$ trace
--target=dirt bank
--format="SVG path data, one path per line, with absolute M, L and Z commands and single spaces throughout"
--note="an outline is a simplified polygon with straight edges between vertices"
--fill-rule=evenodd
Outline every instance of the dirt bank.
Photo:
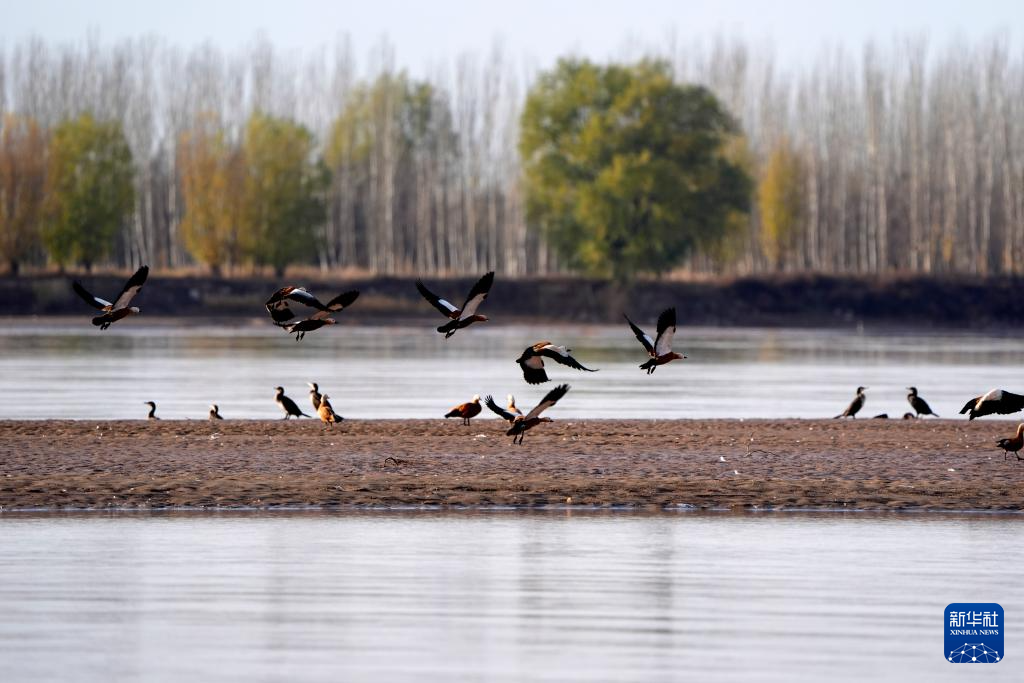
M 992 444 L 998 437 L 1011 434 L 1016 423 L 988 421 L 737 421 L 558 421 L 529 432 L 523 446 L 511 446 L 498 420 L 476 420 L 470 428 L 443 421 L 401 421 L 352 421 L 330 430 L 313 421 L 227 421 L 215 424 L 199 421 L 52 421 L 0 422 L 0 506 L 3 510 L 109 508 L 431 505 L 627 505 L 661 507 L 691 505 L 703 508 L 806 508 L 962 510 L 1024 510 L 1024 462 L 1006 461 Z

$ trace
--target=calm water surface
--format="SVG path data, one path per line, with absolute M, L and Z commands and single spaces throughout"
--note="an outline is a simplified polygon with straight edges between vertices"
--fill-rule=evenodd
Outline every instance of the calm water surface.
M 359 514 L 0 515 L 0 678 L 5 681 L 228 680 L 246 681 L 543 680 L 1008 681 L 1024 678 L 1024 594 L 1018 586 L 1024 552 L 1017 518 L 982 516 L 746 515 L 667 515 L 491 512 L 487 513 L 376 513 Z M 961 601 L 1000 601 L 1007 614 L 1006 660 L 977 672 L 944 662 L 942 634 L 944 605 Z
M 163 418 L 205 418 L 208 404 L 218 403 L 227 418 L 273 418 L 282 415 L 273 400 L 273 387 L 280 384 L 304 407 L 308 405 L 306 381 L 318 381 L 340 414 L 354 418 L 436 417 L 475 394 L 516 394 L 522 407 L 533 405 L 554 383 L 539 388 L 526 385 L 514 360 L 525 347 L 542 338 L 570 346 L 581 363 L 601 370 L 587 374 L 557 365 L 548 371 L 554 382 L 570 381 L 574 390 L 551 414 L 554 418 L 719 417 L 830 417 L 843 409 L 859 384 L 870 388 L 865 414 L 889 413 L 893 418 L 908 410 L 905 387 L 914 384 L 940 415 L 952 417 L 968 398 L 996 386 L 1024 391 L 1024 344 L 1018 335 L 994 336 L 941 333 L 892 334 L 834 330 L 679 328 L 677 349 L 690 356 L 648 376 L 636 367 L 644 360 L 643 350 L 625 326 L 535 327 L 478 326 L 445 341 L 428 326 L 375 328 L 341 326 L 311 334 L 301 343 L 264 323 L 217 328 L 183 321 L 178 325 L 155 325 L 133 320 L 102 333 L 86 324 L 73 326 L 0 324 L 0 418 L 143 418 L 146 400 L 156 400 Z

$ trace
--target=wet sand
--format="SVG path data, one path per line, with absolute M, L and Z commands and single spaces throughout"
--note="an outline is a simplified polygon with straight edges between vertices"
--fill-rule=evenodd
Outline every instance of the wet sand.
M 658 508 L 934 510 L 1024 510 L 1024 463 L 1011 456 L 1006 462 L 994 442 L 1013 433 L 1017 422 L 944 420 L 789 420 L 557 421 L 528 432 L 523 446 L 512 446 L 499 420 L 477 420 L 468 428 L 453 420 L 346 421 L 331 430 L 314 421 L 37 421 L 0 421 L 0 510 L 43 509 L 108 509 L 396 506 L 632 506 Z

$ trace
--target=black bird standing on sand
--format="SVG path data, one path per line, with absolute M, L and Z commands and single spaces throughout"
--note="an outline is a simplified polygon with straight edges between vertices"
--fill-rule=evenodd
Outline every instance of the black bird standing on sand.
M 219 408 L 217 404 L 211 404 L 208 416 L 208 420 L 221 420 L 225 419 L 219 414 Z
M 143 286 L 148 276 L 149 268 L 145 265 L 137 270 L 125 284 L 120 293 L 113 303 L 95 296 L 88 292 L 79 281 L 74 281 L 72 285 L 73 290 L 86 302 L 103 313 L 92 319 L 92 324 L 104 331 L 113 323 L 126 317 L 140 313 L 140 309 L 136 307 L 130 307 L 129 304 Z
M 994 389 L 981 396 L 970 399 L 959 412 L 962 414 L 969 413 L 969 420 L 991 414 L 1011 414 L 1024 410 L 1024 396 L 999 389 Z
M 1014 437 L 1000 439 L 996 445 L 1004 450 L 1004 461 L 1009 453 L 1014 453 L 1018 461 L 1022 460 L 1019 452 L 1024 446 L 1024 424 L 1020 424 L 1018 427 Z
M 477 310 L 487 297 L 494 281 L 494 271 L 485 274 L 473 285 L 461 309 L 427 289 L 421 280 L 417 280 L 415 284 L 420 294 L 440 312 L 451 320 L 438 328 L 436 332 L 445 334 L 446 339 L 452 336 L 458 330 L 477 322 L 484 322 L 488 320 L 486 316 L 475 314 Z
M 311 403 L 315 412 L 319 411 L 322 396 L 319 390 L 318 384 L 314 382 L 307 383 L 310 388 L 310 392 L 309 392 Z
M 927 402 L 918 395 L 918 391 L 916 387 L 908 387 L 908 391 L 910 392 L 907 397 L 908 401 L 913 409 L 914 409 L 917 416 L 928 415 L 939 417 L 936 413 L 933 412 Z
M 856 395 L 844 412 L 834 417 L 834 419 L 849 417 L 854 418 L 858 412 L 862 409 L 865 403 L 866 399 L 864 392 L 866 388 L 864 387 L 858 387 Z
M 152 401 L 148 401 L 143 403 L 151 408 L 150 409 L 146 419 L 153 420 L 159 420 L 160 418 L 155 415 L 156 409 L 156 403 Z
M 284 419 L 288 419 L 293 416 L 298 417 L 311 417 L 302 412 L 294 401 L 288 397 L 284 395 L 284 388 L 279 386 L 274 390 L 276 391 L 275 400 L 280 406 L 285 413 Z

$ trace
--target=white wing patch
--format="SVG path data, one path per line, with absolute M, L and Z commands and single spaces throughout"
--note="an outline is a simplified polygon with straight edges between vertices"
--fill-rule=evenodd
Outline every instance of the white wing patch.
M 657 356 L 662 356 L 671 352 L 672 343 L 676 329 L 674 326 L 666 329 L 662 335 L 658 338 L 655 352 Z
M 542 357 L 537 356 L 531 356 L 525 361 L 525 365 L 532 369 L 538 370 L 543 369 L 544 366 Z
M 545 346 L 540 350 L 551 350 L 564 357 L 567 357 L 569 354 L 565 346 L 558 346 L 551 344 Z

